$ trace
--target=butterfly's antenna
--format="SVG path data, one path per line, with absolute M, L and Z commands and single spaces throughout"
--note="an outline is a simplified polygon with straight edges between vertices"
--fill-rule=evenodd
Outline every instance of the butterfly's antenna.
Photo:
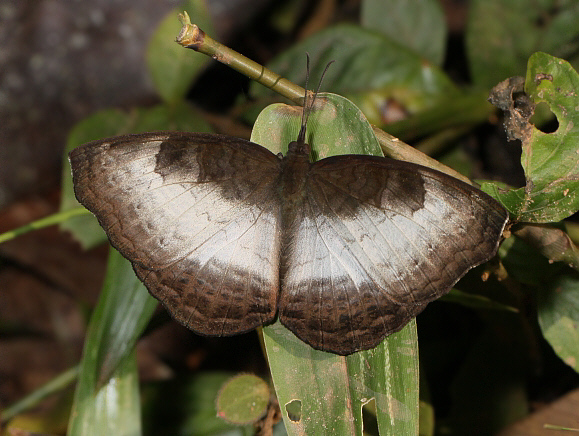
M 306 125 L 309 114 L 306 114 L 310 108 L 308 109 L 307 101 L 308 95 L 308 86 L 310 66 L 310 60 L 309 53 L 306 52 L 306 71 L 305 88 L 305 92 L 302 112 L 300 133 L 299 131 L 297 142 L 304 143 L 305 141 Z
M 300 131 L 298 137 L 297 141 L 301 143 L 305 142 L 306 127 L 309 116 L 314 106 L 315 100 L 321 87 L 322 82 L 325 75 L 329 67 L 335 60 L 330 61 L 326 66 L 323 72 L 311 103 L 308 107 L 308 90 L 307 90 L 309 78 L 310 68 L 310 58 L 308 53 L 306 53 L 306 58 L 307 60 L 306 69 L 305 92 Z

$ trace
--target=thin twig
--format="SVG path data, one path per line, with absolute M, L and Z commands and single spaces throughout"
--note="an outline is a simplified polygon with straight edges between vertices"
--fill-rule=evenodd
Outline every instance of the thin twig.
M 1 415 L 0 422 L 4 424 L 15 416 L 35 406 L 41 401 L 47 397 L 63 389 L 73 382 L 77 378 L 79 371 L 79 364 L 65 371 L 17 402 L 3 410 Z
M 543 428 L 547 429 L 556 430 L 568 431 L 575 432 L 579 432 L 579 428 L 574 428 L 564 427 L 556 425 L 550 424 L 545 424 L 544 423 Z
M 183 25 L 180 34 L 176 37 L 176 42 L 183 46 L 205 54 L 241 73 L 281 95 L 287 98 L 298 105 L 302 105 L 305 92 L 304 88 L 297 85 L 275 73 L 256 62 L 225 46 L 214 40 L 196 25 L 191 23 L 188 13 L 184 12 L 179 16 Z
M 28 232 L 64 222 L 69 219 L 75 216 L 86 215 L 90 214 L 90 212 L 84 208 L 80 207 L 73 209 L 53 214 L 22 226 L 16 229 L 11 230 L 4 233 L 0 234 L 0 243 L 7 241 Z

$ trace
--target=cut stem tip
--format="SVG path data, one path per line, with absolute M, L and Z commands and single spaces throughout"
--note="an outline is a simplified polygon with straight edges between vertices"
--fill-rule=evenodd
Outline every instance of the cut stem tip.
M 184 12 L 179 14 L 179 18 L 182 24 L 183 25 L 179 34 L 174 41 L 185 47 L 195 49 L 202 43 L 205 35 L 203 31 L 196 25 L 191 23 L 190 17 L 186 11 L 182 11 Z

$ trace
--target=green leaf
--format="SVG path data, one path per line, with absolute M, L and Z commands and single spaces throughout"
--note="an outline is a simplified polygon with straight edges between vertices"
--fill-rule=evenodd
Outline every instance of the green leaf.
M 522 222 L 543 223 L 559 221 L 575 213 L 579 207 L 579 75 L 567 62 L 543 53 L 535 53 L 529 60 L 525 86 L 525 90 L 534 103 L 545 102 L 557 117 L 559 124 L 557 131 L 550 133 L 544 133 L 529 124 L 520 129 L 519 135 L 522 137 L 523 147 L 521 160 L 527 181 L 525 188 L 502 190 L 497 183 L 483 183 L 482 189 L 499 199 L 508 210 L 512 219 Z
M 187 0 L 178 8 L 172 10 L 162 21 L 151 38 L 146 55 L 146 60 L 155 88 L 165 102 L 173 104 L 184 98 L 193 80 L 205 67 L 211 60 L 208 56 L 189 50 L 185 50 L 175 42 L 175 37 L 180 33 L 181 25 L 178 19 L 178 13 L 184 10 L 195 19 L 195 24 L 210 35 L 216 34 L 204 0 Z
M 129 262 L 116 251 L 111 249 L 105 280 L 99 301 L 92 315 L 84 347 L 80 373 L 69 426 L 69 435 L 113 434 L 126 435 L 140 434 L 140 403 L 134 346 L 138 338 L 144 329 L 157 305 L 157 301 L 149 295 L 144 286 L 136 277 Z
M 488 89 L 510 76 L 523 75 L 527 58 L 535 51 L 542 51 L 550 53 L 555 56 L 568 59 L 575 67 L 579 66 L 579 3 L 574 0 L 539 0 L 532 3 L 522 0 L 473 0 L 470 5 L 466 37 L 466 43 L 472 77 L 474 83 Z
M 278 322 L 264 328 L 264 337 L 270 369 L 288 435 L 307 434 L 350 434 L 363 435 L 362 406 L 372 400 L 376 400 L 378 426 L 381 435 L 418 434 L 418 351 L 415 320 L 413 320 L 400 331 L 390 336 L 374 349 L 356 353 L 344 357 L 316 350 L 304 343 Z
M 316 107 L 322 101 L 324 105 L 320 110 L 316 109 L 310 114 L 306 136 L 306 141 L 312 148 L 312 157 L 314 161 L 333 155 L 353 153 L 358 154 L 369 154 L 382 156 L 381 148 L 374 134 L 370 125 L 361 112 L 348 100 L 340 96 L 327 93 L 320 93 L 316 99 Z M 269 105 L 260 115 L 253 128 L 251 140 L 266 147 L 274 153 L 286 153 L 289 142 L 296 140 L 300 129 L 301 116 L 302 108 L 295 107 L 282 104 Z
M 492 105 L 487 102 L 488 92 L 465 92 L 458 95 L 452 94 L 447 98 L 441 97 L 437 105 L 425 109 L 416 115 L 389 124 L 383 127 L 389 133 L 404 140 L 409 140 L 428 135 L 439 133 L 443 130 L 455 127 L 470 126 L 474 126 L 487 121 L 496 110 Z
M 485 296 L 461 291 L 453 288 L 449 293 L 441 298 L 440 301 L 457 303 L 467 307 L 478 309 L 499 310 L 514 312 L 518 312 L 518 309 L 512 306 L 507 305 L 491 299 Z
M 371 123 L 381 124 L 379 116 L 381 103 L 393 98 L 410 113 L 414 113 L 437 104 L 441 98 L 459 93 L 457 89 L 446 75 L 437 67 L 425 62 L 421 56 L 386 37 L 376 32 L 351 25 L 342 24 L 323 30 L 294 46 L 271 62 L 267 67 L 295 83 L 304 84 L 306 72 L 305 63 L 305 52 L 309 53 L 311 60 L 310 84 L 317 84 L 326 65 L 330 60 L 336 60 L 328 70 L 324 79 L 323 88 L 350 98 L 366 113 L 377 113 L 377 118 L 371 118 Z M 252 84 L 251 92 L 256 96 L 273 100 L 274 96 L 271 91 L 258 84 Z M 368 100 L 370 91 L 377 94 L 378 101 Z
M 220 389 L 227 380 L 231 379 L 233 374 L 228 372 L 212 372 L 202 371 L 191 375 L 182 374 L 170 380 L 144 387 L 143 398 L 144 398 L 143 413 L 144 426 L 150 435 L 176 435 L 185 436 L 189 435 L 202 436 L 219 435 L 228 436 L 243 435 L 243 427 L 235 426 L 218 417 L 216 407 L 216 398 Z
M 550 263 L 549 260 L 539 253 L 531 246 L 519 237 L 513 235 L 505 240 L 501 245 L 498 252 L 500 258 L 510 276 L 521 283 L 536 286 L 542 284 L 545 280 L 555 276 L 561 271 L 562 265 Z
M 94 379 L 89 381 L 89 376 L 83 375 L 79 381 L 76 392 L 67 434 L 69 436 L 99 436 L 105 434 L 113 434 L 123 436 L 136 436 L 141 434 L 140 400 L 136 359 L 136 355 L 132 350 L 119 364 L 108 380 L 97 389 Z M 83 370 L 93 366 L 93 362 L 88 358 L 83 360 Z
M 261 378 L 251 374 L 241 374 L 230 379 L 224 384 L 217 395 L 216 404 L 217 415 L 221 418 L 231 423 L 239 425 L 243 425 L 257 422 L 261 418 L 266 414 L 268 405 L 270 398 L 270 392 L 267 383 Z
M 390 336 L 376 348 L 344 357 L 316 350 L 300 340 L 278 322 L 263 329 L 264 339 L 273 380 L 288 435 L 307 434 L 362 434 L 362 406 L 374 398 L 376 402 L 378 426 L 382 435 L 409 435 L 418 434 L 418 355 L 415 320 L 399 332 Z M 318 98 L 323 99 L 323 106 L 318 105 L 309 118 L 307 141 L 312 147 L 315 158 L 320 159 L 330 155 L 352 153 L 381 155 L 380 148 L 368 122 L 354 105 L 343 97 L 331 94 L 320 94 Z M 286 150 L 289 142 L 297 139 L 302 109 L 283 105 L 271 105 L 259 115 L 252 133 L 252 141 L 262 144 L 275 153 Z
M 408 0 L 404 1 L 394 0 L 363 0 L 361 10 L 361 23 L 364 27 L 378 31 L 404 46 L 413 50 L 435 65 L 441 65 L 444 59 L 446 40 L 446 25 L 444 12 L 438 0 Z
M 563 262 L 570 267 L 573 268 L 579 272 L 579 249 L 564 230 L 565 228 L 562 224 L 549 226 L 543 225 L 534 225 L 528 224 L 516 229 L 513 233 L 533 247 L 551 262 Z
M 551 345 L 556 354 L 568 365 L 579 373 L 579 273 L 574 273 L 562 275 L 547 283 L 545 288 L 539 290 L 538 299 L 538 314 L 539 324 L 545 338 Z
M 96 113 L 78 123 L 73 128 L 69 134 L 63 159 L 62 191 L 60 211 L 65 211 L 82 207 L 74 197 L 70 165 L 68 159 L 68 152 L 84 143 L 117 135 L 158 130 L 171 130 L 209 132 L 211 128 L 194 108 L 183 102 L 171 106 L 160 105 L 149 108 L 137 108 L 128 113 L 117 109 L 107 109 Z M 73 217 L 60 225 L 60 229 L 70 231 L 86 250 L 105 241 L 106 237 L 93 215 Z

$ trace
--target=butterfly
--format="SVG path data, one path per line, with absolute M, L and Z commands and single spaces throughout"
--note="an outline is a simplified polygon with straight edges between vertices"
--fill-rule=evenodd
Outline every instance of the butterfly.
M 468 270 L 490 259 L 496 252 L 509 214 L 496 200 L 474 187 L 435 170 L 407 162 L 366 155 L 341 155 L 310 162 L 310 147 L 305 141 L 305 120 L 301 130 L 285 156 L 275 154 L 258 144 L 225 135 L 177 132 L 161 132 L 119 136 L 86 144 L 70 152 L 75 197 L 96 216 L 113 246 L 131 262 L 137 276 L 177 321 L 201 335 L 220 336 L 239 334 L 274 321 L 276 317 L 299 338 L 314 348 L 342 355 L 373 348 L 390 334 L 399 330 L 424 309 L 427 304 L 445 294 Z

